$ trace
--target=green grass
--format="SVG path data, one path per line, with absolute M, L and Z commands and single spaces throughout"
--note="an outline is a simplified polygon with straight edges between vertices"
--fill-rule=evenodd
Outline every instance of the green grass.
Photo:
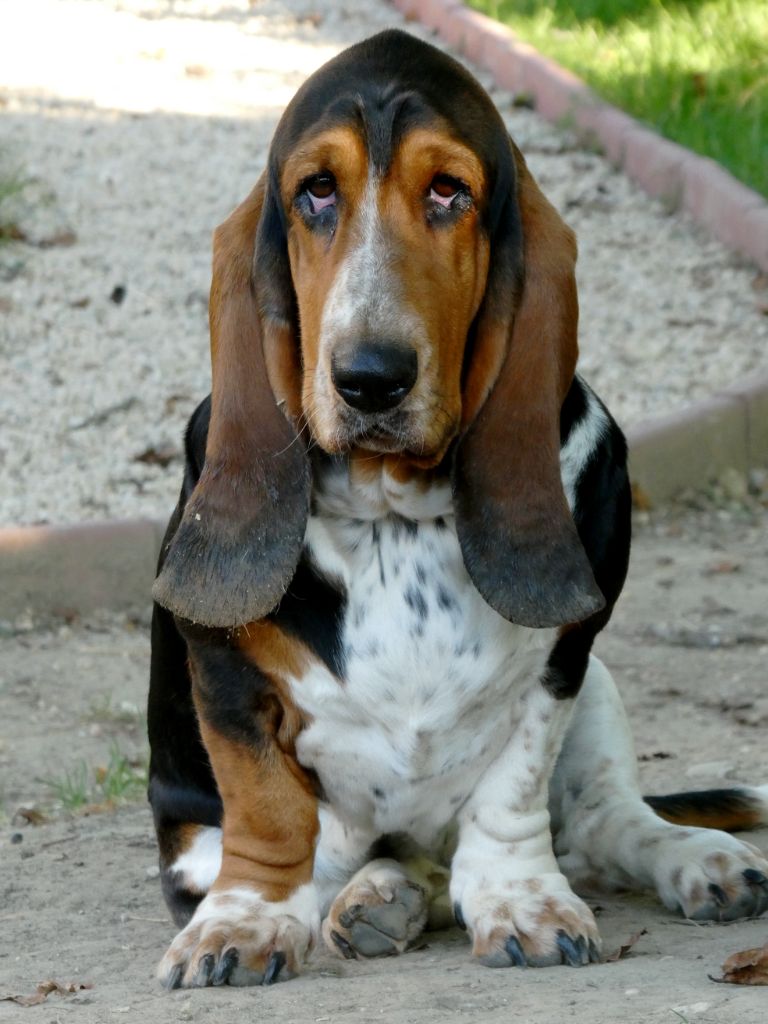
M 86 721 L 111 727 L 125 727 L 129 729 L 145 725 L 145 716 L 143 710 L 126 701 L 116 703 L 111 693 L 105 693 L 100 695 L 93 700 L 85 717 Z
M 718 161 L 748 185 L 768 196 L 768 2 L 762 0 L 539 0 L 467 0 L 472 6 L 507 24 L 517 35 L 580 76 L 601 96 L 681 144 Z
M 106 803 L 118 803 L 144 797 L 147 785 L 147 773 L 145 764 L 137 764 L 127 759 L 117 748 L 113 747 L 110 755 L 110 759 L 106 767 L 97 769 L 95 775 L 98 792 Z
M 75 811 L 88 806 L 112 806 L 144 797 L 147 783 L 147 772 L 145 763 L 137 763 L 128 759 L 115 744 L 110 750 L 109 760 L 106 766 L 89 767 L 84 761 L 80 761 L 60 776 L 43 778 L 38 780 L 48 788 L 56 802 L 66 810 Z

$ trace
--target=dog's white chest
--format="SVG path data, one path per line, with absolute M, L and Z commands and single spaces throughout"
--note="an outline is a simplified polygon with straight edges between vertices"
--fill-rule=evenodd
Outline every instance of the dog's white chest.
M 342 681 L 318 663 L 293 684 L 293 697 L 311 721 L 297 741 L 298 760 L 317 772 L 329 803 L 348 820 L 378 833 L 405 832 L 427 845 L 452 818 L 488 764 L 496 757 L 516 727 L 521 693 L 541 676 L 553 633 L 510 625 L 484 602 L 468 578 L 450 517 L 414 524 L 394 515 L 367 521 L 314 518 L 307 535 L 309 549 L 320 570 L 339 577 L 347 595 L 342 635 L 344 672 Z

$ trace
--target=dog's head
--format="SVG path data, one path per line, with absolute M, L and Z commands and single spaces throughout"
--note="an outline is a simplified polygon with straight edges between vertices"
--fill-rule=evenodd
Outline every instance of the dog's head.
M 254 190 L 215 234 L 210 316 L 213 375 L 212 410 L 204 467 L 155 586 L 155 598 L 180 616 L 210 625 L 233 626 L 264 616 L 281 599 L 297 564 L 309 511 L 310 478 L 306 447 L 310 439 L 331 454 L 361 449 L 396 455 L 413 468 L 430 468 L 451 457 L 457 529 L 468 572 L 485 599 L 509 620 L 536 627 L 582 621 L 603 604 L 561 488 L 559 468 L 559 412 L 576 367 L 578 310 L 574 278 L 576 251 L 573 235 L 539 191 L 487 94 L 460 64 L 406 33 L 389 30 L 343 52 L 308 79 L 284 113 L 273 140 L 267 169 Z

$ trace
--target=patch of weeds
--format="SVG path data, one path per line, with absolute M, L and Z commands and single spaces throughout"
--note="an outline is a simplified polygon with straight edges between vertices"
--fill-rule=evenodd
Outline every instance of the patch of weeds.
M 89 767 L 85 761 L 80 761 L 58 777 L 42 777 L 37 780 L 49 789 L 55 801 L 64 809 L 69 811 L 110 809 L 120 804 L 143 798 L 147 784 L 147 758 L 130 759 L 114 743 L 111 748 L 107 764 Z
M 27 183 L 20 173 L 0 174 L 0 244 L 14 240 L 18 238 L 18 227 L 7 207 L 8 201 L 22 192 Z
M 84 719 L 88 722 L 108 726 L 123 727 L 132 730 L 144 723 L 145 719 L 144 711 L 130 702 L 126 701 L 115 702 L 111 694 L 102 694 L 92 701 Z
M 136 799 L 143 796 L 147 785 L 147 767 L 145 761 L 130 760 L 113 745 L 107 766 L 96 769 L 94 774 L 98 788 L 105 802 L 115 804 Z
M 72 768 L 67 770 L 59 778 L 43 777 L 37 780 L 47 787 L 51 792 L 55 800 L 66 810 L 77 810 L 89 802 L 89 771 L 85 762 L 81 761 Z

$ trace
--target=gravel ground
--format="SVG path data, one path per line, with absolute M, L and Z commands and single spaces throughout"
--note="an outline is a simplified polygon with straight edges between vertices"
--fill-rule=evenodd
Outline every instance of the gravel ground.
M 247 192 L 260 171 L 278 114 L 305 76 L 341 48 L 385 26 L 402 24 L 401 16 L 383 0 L 176 0 L 5 0 L 0 7 L 0 59 L 5 87 L 0 94 L 0 179 L 16 175 L 26 186 L 0 208 L 0 219 L 14 223 L 24 240 L 0 248 L 0 370 L 5 384 L 0 412 L 1 524 L 60 522 L 169 513 L 180 479 L 180 437 L 186 418 L 209 387 L 206 312 L 211 230 Z M 493 94 L 544 189 L 579 233 L 583 371 L 625 425 L 677 409 L 758 368 L 768 340 L 765 294 L 753 291 L 755 272 L 639 192 L 597 155 L 577 149 L 572 140 L 498 92 Z
M 349 964 L 321 953 L 299 980 L 264 990 L 215 989 L 167 994 L 155 982 L 152 971 L 175 932 L 160 896 L 150 812 L 139 796 L 115 811 L 98 804 L 74 814 L 62 810 L 51 783 L 85 776 L 92 787 L 116 749 L 133 765 L 146 756 L 143 718 L 149 650 L 145 608 L 134 619 L 105 615 L 80 622 L 27 625 L 3 639 L 0 687 L 0 995 L 28 995 L 45 979 L 93 985 L 69 997 L 50 996 L 45 1008 L 29 1011 L 0 1000 L 0 1020 L 71 1021 L 87 1024 L 124 1020 L 168 1024 L 184 1021 L 358 1024 L 379 1019 L 392 1024 L 437 1024 L 581 1021 L 602 1024 L 765 1024 L 765 989 L 713 984 L 727 955 L 765 943 L 766 918 L 710 928 L 675 919 L 649 895 L 601 897 L 597 914 L 607 953 L 644 928 L 648 930 L 625 960 L 579 970 L 492 971 L 470 963 L 465 937 L 457 930 L 428 936 L 426 945 L 400 958 Z M 768 780 L 766 661 L 768 655 L 767 566 L 764 554 L 768 509 L 754 508 L 638 519 L 630 577 L 609 629 L 598 640 L 598 651 L 615 674 L 630 713 L 646 793 Z M 768 829 L 747 837 L 768 851 Z

